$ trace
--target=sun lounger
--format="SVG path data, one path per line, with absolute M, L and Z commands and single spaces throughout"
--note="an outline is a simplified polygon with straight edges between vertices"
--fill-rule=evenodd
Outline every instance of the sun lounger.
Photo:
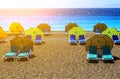
M 112 38 L 114 42 L 115 43 L 119 43 L 120 45 L 120 40 L 117 35 L 113 35 Z
M 95 32 L 95 34 L 101 34 L 101 33 L 99 29 L 96 29 Z
M 31 35 L 27 35 L 28 39 L 32 40 L 32 36 Z
M 49 31 L 47 29 L 44 33 L 44 35 L 50 35 Z
M 32 51 L 31 51 L 29 46 L 25 46 L 21 49 L 23 50 L 18 54 L 17 58 L 25 58 L 29 59 L 30 56 L 31 58 Z
M 102 49 L 103 50 L 102 53 L 102 59 L 105 60 L 113 60 L 113 58 L 112 54 L 110 50 L 110 46 L 103 46 Z
M 76 37 L 75 39 L 75 35 L 70 35 L 69 42 L 72 44 L 76 44 L 77 42 Z
M 90 60 L 98 60 L 98 58 L 96 46 L 89 46 L 89 50 L 87 55 L 87 59 Z
M 4 55 L 5 60 L 7 58 L 14 58 L 15 59 L 17 55 L 18 51 L 18 47 L 16 46 L 11 46 L 10 51 Z
M 80 35 L 79 38 L 79 40 L 78 40 L 80 44 L 82 43 L 86 43 L 86 41 L 84 35 Z
M 41 35 L 36 35 L 36 40 L 33 42 L 38 43 L 42 43 L 42 40 Z

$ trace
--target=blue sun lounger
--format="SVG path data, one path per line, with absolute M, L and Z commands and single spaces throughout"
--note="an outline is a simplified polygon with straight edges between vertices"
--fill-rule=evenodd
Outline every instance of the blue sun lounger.
M 80 44 L 82 43 L 86 43 L 86 41 L 84 35 L 80 35 L 79 38 L 79 40 L 78 40 Z
M 102 53 L 102 60 L 113 60 L 113 56 L 111 51 L 110 50 L 110 46 L 103 46 L 102 49 L 103 50 Z
M 76 44 L 77 42 L 75 35 L 70 35 L 69 42 L 72 44 Z
M 98 60 L 98 58 L 96 46 L 89 46 L 89 50 L 87 55 L 87 59 L 90 60 Z
M 119 43 L 120 45 L 120 40 L 117 35 L 113 35 L 112 38 L 114 42 L 115 43 Z
M 41 35 L 36 35 L 36 40 L 33 42 L 38 43 L 42 43 L 42 40 Z
M 23 58 L 27 58 L 28 60 L 31 55 L 32 51 L 31 51 L 29 46 L 24 46 L 21 52 L 19 53 L 17 57 L 18 59 Z
M 15 59 L 17 55 L 18 51 L 18 47 L 16 46 L 11 46 L 10 51 L 4 55 L 4 57 L 5 59 L 10 58 L 14 58 Z

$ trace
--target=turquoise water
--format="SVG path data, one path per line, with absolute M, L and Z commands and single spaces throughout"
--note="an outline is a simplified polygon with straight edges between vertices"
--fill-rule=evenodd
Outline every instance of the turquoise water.
M 31 27 L 36 27 L 38 24 L 43 23 L 48 23 L 51 27 L 51 29 L 56 31 L 61 30 L 59 31 L 64 31 L 66 25 L 71 22 L 73 23 L 77 23 L 78 25 L 82 27 L 87 31 L 91 31 L 93 30 L 93 26 L 98 23 L 104 23 L 109 27 L 114 27 L 118 29 L 119 31 L 120 29 L 120 9 L 53 9 L 48 12 L 44 14 L 43 15 L 41 11 L 40 11 L 42 15 L 41 14 L 40 16 L 38 11 L 38 15 L 34 15 L 24 16 L 21 15 L 17 16 L 16 15 L 12 16 L 8 15 L 7 17 L 7 15 L 3 16 L 0 16 L 0 26 L 2 26 L 5 31 L 8 31 L 9 29 L 10 24 L 15 21 L 20 22 L 21 24 L 25 29 L 26 30 Z

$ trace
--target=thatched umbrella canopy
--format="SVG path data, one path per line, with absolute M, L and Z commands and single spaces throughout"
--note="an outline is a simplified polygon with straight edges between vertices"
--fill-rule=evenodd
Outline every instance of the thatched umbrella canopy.
M 103 47 L 101 46 L 106 46 L 104 45 L 110 46 L 111 50 L 113 48 L 113 44 L 114 44 L 113 40 L 108 36 L 106 35 L 98 34 L 96 35 L 95 35 L 90 38 L 86 41 L 86 46 L 85 47 L 88 52 L 89 45 L 90 46 L 95 46 L 100 49 Z
M 24 32 L 24 28 L 22 26 L 19 22 L 12 22 L 9 28 L 10 32 L 12 32 L 14 34 L 19 34 L 23 32 Z
M 76 27 L 77 27 L 79 26 L 75 23 L 70 23 L 66 25 L 65 28 L 65 32 L 68 32 L 71 28 Z
M 7 37 L 7 36 L 6 32 L 1 28 L 3 27 L 0 27 L 0 39 L 3 39 Z
M 23 51 L 22 50 L 22 48 L 25 46 L 30 46 L 31 50 L 33 50 L 33 42 L 30 40 L 25 36 L 21 37 L 17 36 L 12 40 L 10 42 L 12 47 L 12 45 L 18 46 L 19 50 Z
M 94 31 L 93 29 L 94 32 L 99 31 L 101 33 L 105 30 L 107 29 L 107 25 L 103 23 L 99 23 L 94 26 Z
M 33 42 L 36 38 L 36 35 L 41 35 L 43 38 L 44 34 L 40 29 L 31 27 L 31 28 L 28 29 L 25 33 L 26 37 L 28 35 L 30 35 L 32 36 L 32 40 Z
M 37 28 L 44 32 L 50 32 L 51 30 L 50 24 L 49 26 L 47 23 L 42 23 L 38 25 Z
M 107 28 L 106 30 L 101 33 L 107 35 L 112 38 L 113 35 L 118 35 L 119 37 L 120 33 L 116 28 Z
M 86 35 L 86 31 L 81 27 L 74 27 L 68 31 L 68 34 L 69 38 L 71 34 L 72 34 L 76 35 L 76 39 L 78 39 L 80 35 L 84 35 L 85 36 Z

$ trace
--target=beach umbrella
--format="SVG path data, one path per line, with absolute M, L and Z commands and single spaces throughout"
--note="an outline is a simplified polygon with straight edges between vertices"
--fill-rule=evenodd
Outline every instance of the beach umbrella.
M 68 32 L 71 28 L 76 27 L 77 27 L 79 26 L 75 23 L 70 23 L 66 25 L 65 28 L 65 32 Z
M 27 31 L 26 29 L 25 35 L 28 36 L 26 35 L 31 35 L 32 37 L 33 42 L 36 38 L 36 35 L 41 35 L 42 38 L 44 34 L 40 29 L 31 27 L 31 29 L 30 27 Z
M 22 50 L 22 48 L 25 46 L 30 46 L 31 50 L 33 50 L 33 42 L 30 40 L 25 36 L 21 37 L 17 36 L 12 40 L 10 41 L 11 47 L 13 45 L 18 46 L 19 50 L 23 51 Z
M 85 36 L 86 35 L 86 31 L 81 27 L 74 27 L 68 31 L 68 34 L 69 38 L 71 34 L 72 34 L 76 35 L 76 39 L 78 39 L 80 35 L 84 35 Z
M 24 30 L 24 29 L 20 23 L 16 22 L 12 22 L 9 28 L 10 32 L 12 32 L 14 34 L 19 34 L 25 31 Z
M 1 28 L 3 27 L 0 27 L 0 39 L 5 39 L 7 36 L 6 32 Z
M 101 33 L 105 30 L 107 29 L 107 25 L 103 23 L 99 23 L 94 26 L 94 31 L 93 29 L 94 32 L 99 31 Z
M 100 34 L 95 34 L 97 35 L 94 35 L 86 41 L 86 46 L 85 47 L 88 52 L 88 50 L 89 46 L 95 46 L 99 49 L 100 49 L 104 46 L 106 46 L 104 45 L 110 46 L 111 50 L 113 47 L 114 42 L 113 41 L 109 36 Z
M 101 33 L 107 35 L 112 38 L 113 35 L 118 35 L 119 37 L 120 33 L 116 28 L 107 28 L 106 30 Z
M 50 32 L 51 30 L 50 24 L 49 26 L 47 23 L 42 23 L 38 25 L 37 28 L 44 32 Z

